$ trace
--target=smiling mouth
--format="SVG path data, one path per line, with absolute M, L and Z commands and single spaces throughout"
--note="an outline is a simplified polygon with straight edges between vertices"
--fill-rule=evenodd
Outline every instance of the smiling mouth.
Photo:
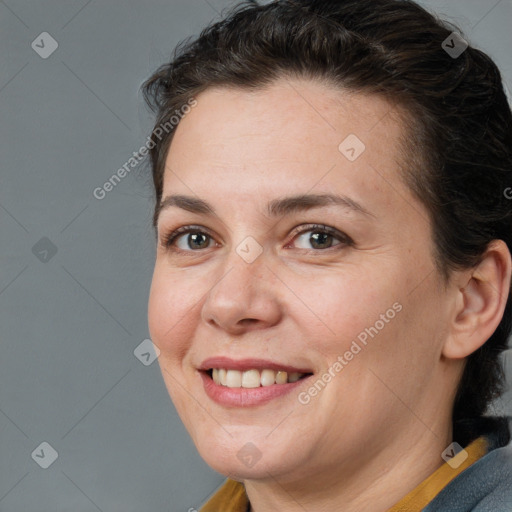
M 213 381 L 217 385 L 230 388 L 240 388 L 251 389 L 261 387 L 268 387 L 276 384 L 279 385 L 294 383 L 304 378 L 309 377 L 312 373 L 289 372 L 282 370 L 262 369 L 264 370 L 252 369 L 241 371 L 232 369 L 218 368 L 211 368 L 205 372 Z

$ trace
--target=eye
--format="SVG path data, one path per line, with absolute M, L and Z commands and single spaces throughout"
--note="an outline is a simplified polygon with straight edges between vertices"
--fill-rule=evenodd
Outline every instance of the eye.
M 205 231 L 204 229 L 199 226 L 184 226 L 163 237 L 162 245 L 167 249 L 184 252 L 190 252 L 191 250 L 195 252 L 196 249 L 205 249 L 210 247 L 210 242 L 214 241 L 210 234 Z M 180 241 L 184 241 L 180 247 L 179 243 Z
M 342 232 L 328 226 L 315 224 L 305 226 L 301 226 L 302 230 L 295 230 L 294 237 L 287 247 L 293 242 L 299 241 L 299 245 L 311 244 L 314 250 L 326 250 L 338 247 L 340 249 L 348 245 L 353 245 L 353 240 Z M 205 229 L 200 226 L 183 226 L 163 236 L 162 245 L 167 249 L 176 252 L 198 252 L 198 250 L 210 248 L 216 244 L 215 240 Z M 311 247 L 299 247 L 299 249 L 311 250 Z M 337 240 L 339 243 L 332 243 Z M 310 232 L 310 236 L 305 236 Z
M 331 227 L 323 225 L 314 224 L 302 228 L 294 237 L 294 241 L 299 241 L 299 245 L 304 245 L 311 244 L 312 248 L 318 250 L 324 250 L 333 248 L 341 245 L 342 247 L 353 244 L 352 239 L 343 233 Z M 311 250 L 311 247 L 299 246 L 299 249 Z M 339 243 L 333 243 L 333 240 L 338 240 Z

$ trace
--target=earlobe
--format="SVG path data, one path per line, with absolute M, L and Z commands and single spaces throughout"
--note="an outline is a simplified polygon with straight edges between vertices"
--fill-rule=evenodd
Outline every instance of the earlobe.
M 481 261 L 476 267 L 460 272 L 460 279 L 463 285 L 456 293 L 454 312 L 450 332 L 443 347 L 443 355 L 448 358 L 455 359 L 465 358 L 484 344 L 492 335 L 501 321 L 510 290 L 511 274 L 511 256 L 507 246 L 502 240 L 495 240 L 490 244 Z

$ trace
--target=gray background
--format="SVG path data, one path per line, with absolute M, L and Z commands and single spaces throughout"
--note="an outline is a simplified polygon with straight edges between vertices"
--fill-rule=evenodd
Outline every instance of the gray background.
M 139 165 L 100 201 L 92 194 L 145 143 L 152 123 L 138 90 L 143 80 L 170 56 L 175 45 L 186 36 L 194 34 L 233 2 L 218 0 L 102 0 L 0 0 L 0 240 L 0 460 L 0 512 L 115 511 L 187 511 L 200 506 L 224 478 L 210 470 L 198 456 L 167 395 L 157 362 L 145 367 L 133 352 L 148 335 L 147 304 L 154 254 L 154 237 L 151 226 L 152 192 L 146 166 Z M 512 0 L 431 1 L 422 3 L 459 24 L 470 41 L 488 52 L 498 63 L 508 84 L 512 83 L 511 32 Z M 58 42 L 58 49 L 45 60 L 30 46 L 45 31 Z M 47 441 L 59 454 L 54 463 L 45 470 L 35 462 L 49 461 L 50 451 L 39 444 Z M 495 407 L 512 414 L 511 391 Z M 512 354 L 506 353 L 507 370 L 512 381 Z

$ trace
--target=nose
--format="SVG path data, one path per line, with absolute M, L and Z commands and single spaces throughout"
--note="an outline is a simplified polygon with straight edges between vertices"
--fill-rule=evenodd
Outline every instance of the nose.
M 220 272 L 216 283 L 209 291 L 204 301 L 201 314 L 202 320 L 211 326 L 225 331 L 234 335 L 241 334 L 246 331 L 272 327 L 278 323 L 282 317 L 283 307 L 283 284 L 277 277 L 275 272 L 269 267 L 265 251 L 249 264 L 233 249 Z

